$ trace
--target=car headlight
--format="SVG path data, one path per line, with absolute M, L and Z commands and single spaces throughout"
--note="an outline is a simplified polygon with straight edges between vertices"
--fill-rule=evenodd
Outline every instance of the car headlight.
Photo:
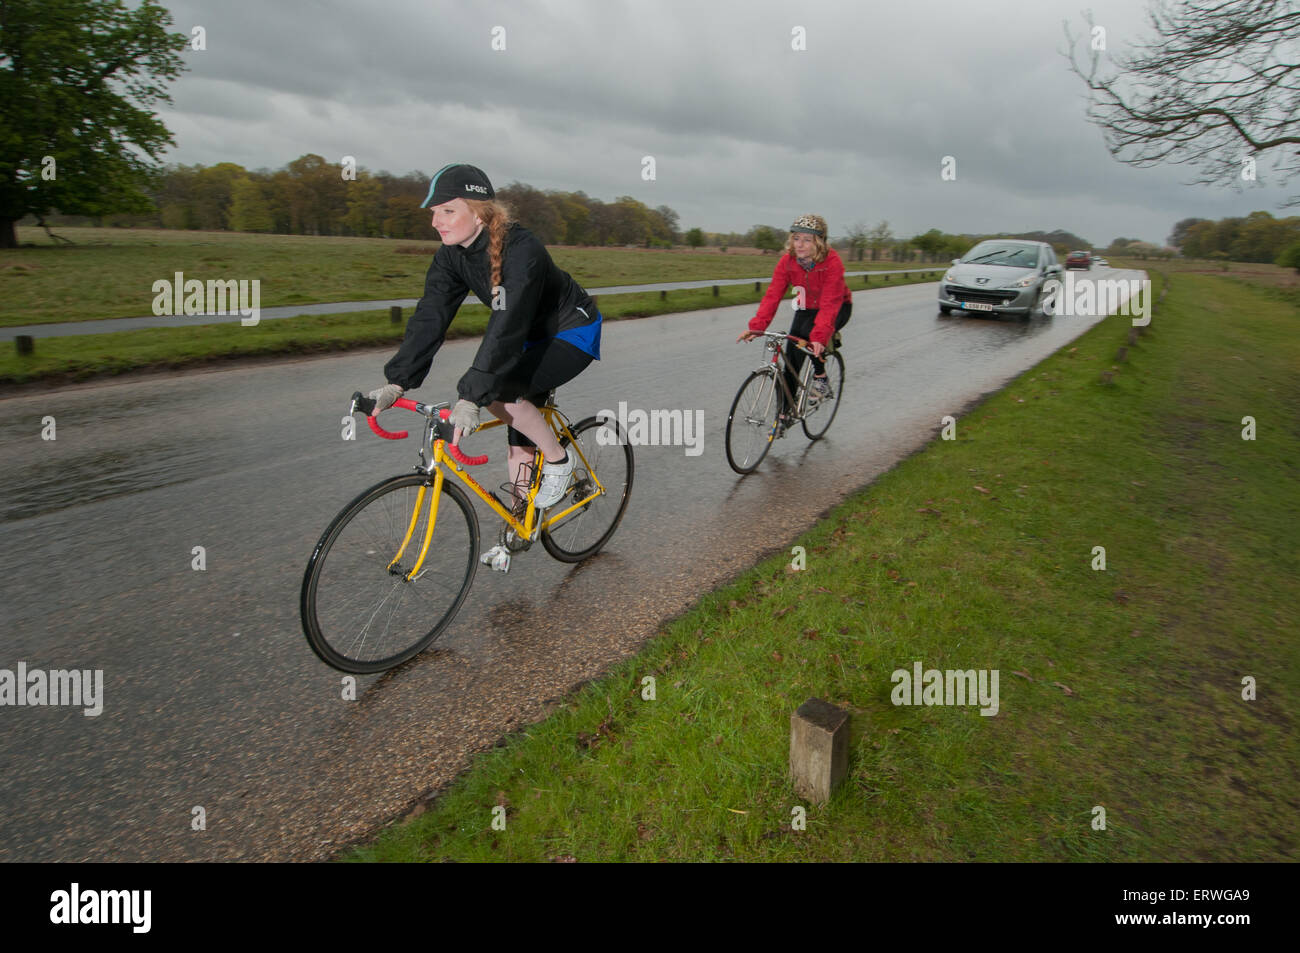
M 943 278 L 943 282 L 950 282 L 954 281 L 953 272 L 950 268 L 950 270 L 946 272 Z
M 1041 276 L 1036 273 L 1032 273 L 1006 287 L 1025 288 L 1037 283 Z

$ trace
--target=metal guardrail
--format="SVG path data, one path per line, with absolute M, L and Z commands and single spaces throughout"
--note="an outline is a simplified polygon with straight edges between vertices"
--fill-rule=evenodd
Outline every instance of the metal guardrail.
M 35 338 L 93 334 L 152 327 L 170 327 L 205 324 L 232 323 L 240 319 L 240 314 L 227 315 L 147 316 L 143 317 L 43 324 L 0 328 L 0 340 L 14 340 L 19 354 L 31 354 Z M 401 309 L 413 307 L 419 299 L 391 299 L 376 301 L 319 303 L 304 305 L 260 308 L 260 321 L 314 314 L 389 309 L 392 323 L 401 323 Z M 754 284 L 756 292 L 772 278 L 768 275 L 756 278 L 712 279 L 604 287 L 586 289 L 593 295 L 618 295 L 659 291 L 661 299 L 666 299 L 669 291 L 712 288 L 715 297 L 719 296 L 721 287 Z M 846 279 L 862 277 L 867 285 L 873 276 L 883 276 L 887 282 L 890 275 L 933 273 L 940 277 L 947 266 L 888 270 L 845 271 Z M 466 298 L 466 303 L 477 302 L 472 294 Z

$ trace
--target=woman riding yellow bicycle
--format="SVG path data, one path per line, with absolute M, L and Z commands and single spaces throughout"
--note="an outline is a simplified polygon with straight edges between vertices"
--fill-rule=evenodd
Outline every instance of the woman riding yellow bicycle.
M 562 448 L 536 406 L 548 392 L 573 379 L 598 356 L 602 318 L 592 298 L 571 276 L 555 265 L 541 242 L 530 231 L 511 221 L 483 170 L 467 164 L 450 164 L 435 172 L 423 207 L 432 207 L 432 223 L 443 241 L 428 270 L 424 293 L 407 325 L 404 341 L 384 370 L 387 383 L 371 392 L 376 415 L 423 381 L 459 307 L 469 291 L 492 309 L 476 358 L 457 384 L 459 397 L 449 419 L 455 428 L 454 444 L 477 429 L 482 406 L 509 426 L 509 475 L 516 502 L 527 496 L 535 448 L 543 454 L 542 486 L 534 502 L 538 508 L 548 507 L 565 495 L 575 464 Z

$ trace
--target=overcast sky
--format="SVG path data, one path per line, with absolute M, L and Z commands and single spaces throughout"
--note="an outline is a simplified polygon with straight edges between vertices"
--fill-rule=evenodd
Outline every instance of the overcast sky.
M 164 0 L 178 33 L 204 27 L 206 50 L 185 50 L 186 72 L 171 86 L 175 104 L 161 111 L 178 144 L 165 161 L 208 165 L 227 160 L 252 168 L 277 168 L 308 152 L 336 161 L 349 154 L 370 171 L 427 172 L 459 160 L 481 166 L 498 188 L 517 180 L 544 189 L 581 190 L 606 202 L 624 194 L 678 211 L 682 228 L 741 232 L 758 223 L 785 226 L 802 212 L 821 213 L 838 236 L 851 224 L 889 222 L 896 236 L 910 236 L 930 228 L 971 233 L 1065 228 L 1102 247 L 1118 236 L 1163 243 L 1176 220 L 1192 215 L 1215 219 L 1263 208 L 1281 217 L 1286 188 L 1215 188 L 1189 185 L 1190 167 L 1131 168 L 1109 157 L 1100 130 L 1085 120 L 1084 83 L 1067 68 L 1064 23 L 1086 36 L 1083 3 L 1068 0 L 822 0 L 800 4 L 745 0 L 520 0 L 509 2 L 416 0 Z M 1090 7 L 1114 54 L 1147 33 L 1141 0 L 1097 0 Z M 956 158 L 956 181 L 941 181 L 941 161 Z M 656 180 L 642 179 L 643 156 L 654 156 Z M 806 50 L 792 49 L 794 27 L 804 27 Z M 493 50 L 495 27 L 504 28 L 505 50 Z M 1270 176 L 1270 162 L 1259 163 L 1260 179 Z

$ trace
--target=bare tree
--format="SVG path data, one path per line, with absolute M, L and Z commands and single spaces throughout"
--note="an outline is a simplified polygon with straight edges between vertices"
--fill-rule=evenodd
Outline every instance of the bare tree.
M 868 231 L 866 225 L 861 222 L 855 222 L 847 231 L 846 236 L 849 244 L 849 248 L 853 255 L 855 260 L 861 262 L 864 258 L 864 253 L 868 243 Z
M 1121 161 L 1141 168 L 1166 162 L 1190 164 L 1198 172 L 1192 184 L 1236 185 L 1255 180 L 1254 159 L 1268 152 L 1276 159 L 1274 167 L 1283 184 L 1300 170 L 1300 96 L 1300 7 L 1292 0 L 1158 0 L 1147 15 L 1156 36 L 1144 46 L 1114 57 L 1114 70 L 1103 68 L 1100 54 L 1105 48 L 1105 33 L 1088 14 L 1090 59 L 1086 73 L 1076 58 L 1076 39 L 1065 24 L 1071 67 L 1086 82 L 1090 92 L 1087 117 L 1102 129 L 1110 153 Z M 1300 204 L 1299 195 L 1291 197 L 1286 205 Z
M 880 251 L 895 239 L 887 220 L 883 220 L 867 232 L 867 242 L 872 251 L 872 260 L 878 260 L 880 256 Z

